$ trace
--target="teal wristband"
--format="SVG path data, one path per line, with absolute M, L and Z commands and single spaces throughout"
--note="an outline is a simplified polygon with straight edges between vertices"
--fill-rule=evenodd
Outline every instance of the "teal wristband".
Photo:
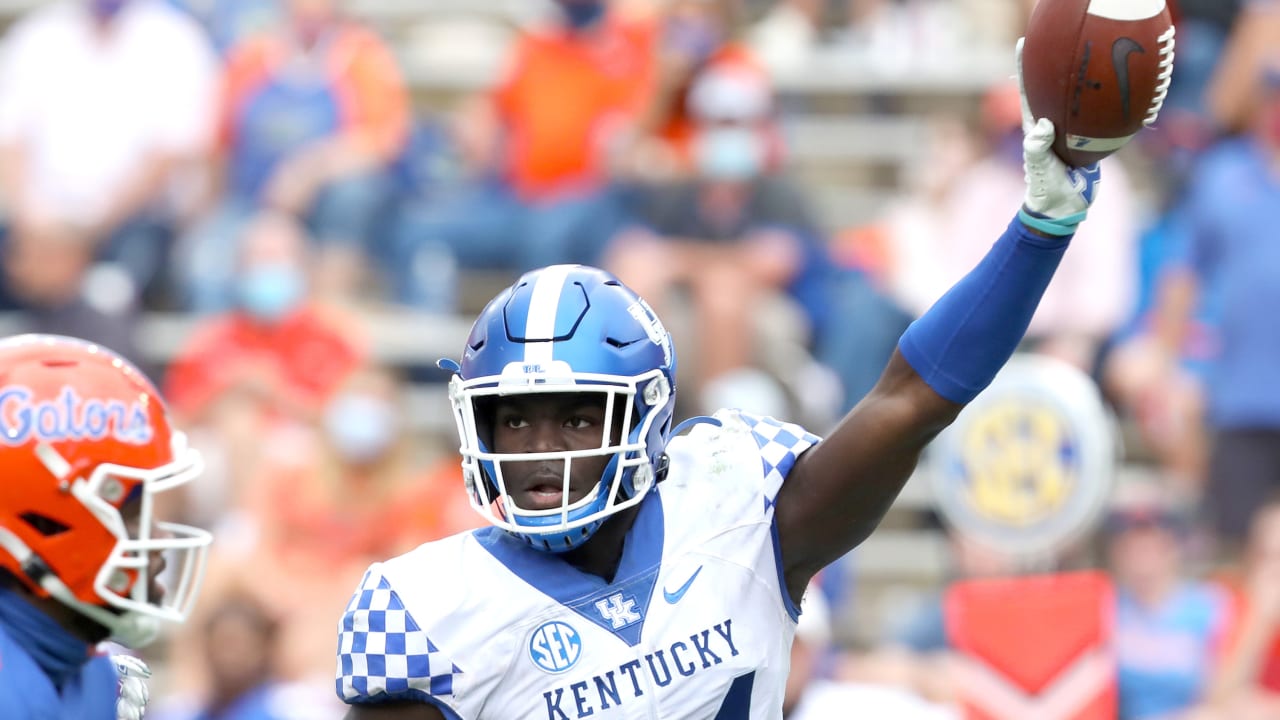
M 1061 218 L 1048 218 L 1036 215 L 1024 207 L 1019 210 L 1018 217 L 1023 224 L 1040 232 L 1056 236 L 1065 236 L 1074 234 L 1078 226 L 1086 217 L 1086 212 L 1080 212 Z

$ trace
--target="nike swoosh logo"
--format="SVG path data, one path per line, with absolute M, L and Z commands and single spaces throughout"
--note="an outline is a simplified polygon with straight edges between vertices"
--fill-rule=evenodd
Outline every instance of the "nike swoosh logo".
M 675 604 L 679 602 L 688 590 L 702 569 L 701 564 L 688 579 L 674 592 L 668 591 L 664 588 L 664 597 L 667 603 L 671 604 Z
M 1117 78 L 1122 106 L 1122 114 L 1127 123 L 1130 119 L 1130 77 L 1128 63 L 1129 56 L 1135 53 L 1145 54 L 1144 48 L 1134 40 L 1128 37 L 1121 37 L 1114 41 L 1111 49 L 1113 69 Z

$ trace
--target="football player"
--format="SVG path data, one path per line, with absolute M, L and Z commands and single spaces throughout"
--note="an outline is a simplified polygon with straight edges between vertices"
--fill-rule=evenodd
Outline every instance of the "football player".
M 113 659 L 94 648 L 108 638 L 130 648 L 139 648 L 155 637 L 162 621 L 182 621 L 198 591 L 210 534 L 195 528 L 153 520 L 156 495 L 193 479 L 202 469 L 201 457 L 171 425 L 164 404 L 149 379 L 121 357 L 102 347 L 71 338 L 47 335 L 24 335 L 0 340 L 0 465 L 5 468 L 0 487 L 0 715 L 9 720 L 72 718 L 79 720 L 138 720 L 146 703 L 146 666 L 126 654 Z M 174 582 L 161 586 L 162 571 Z
M 911 474 L 923 447 L 985 387 L 1013 352 L 1078 223 L 1082 221 L 1094 197 L 1097 169 L 1069 169 L 1052 153 L 1053 123 L 1025 122 L 1026 203 L 981 263 L 906 331 L 876 387 L 823 440 L 792 424 L 729 409 L 673 427 L 676 355 L 669 335 L 647 304 L 605 271 L 581 266 L 553 266 L 528 273 L 490 302 L 476 320 L 459 362 L 441 361 L 454 374 L 449 391 L 460 437 L 466 490 L 491 527 L 433 542 L 368 569 L 340 622 L 336 691 L 351 707 L 348 720 L 699 718 L 780 718 L 789 658 L 802 592 L 816 572 L 870 535 Z

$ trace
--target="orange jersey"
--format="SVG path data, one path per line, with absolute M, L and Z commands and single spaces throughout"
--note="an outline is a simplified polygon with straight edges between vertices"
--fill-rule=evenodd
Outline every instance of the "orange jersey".
M 524 198 L 541 198 L 564 188 L 597 186 L 603 179 L 603 149 L 611 132 L 638 115 L 651 92 L 654 72 L 653 51 L 654 27 L 646 21 L 625 22 L 610 17 L 598 32 L 578 36 L 558 29 L 524 35 L 517 44 L 509 74 L 496 90 L 495 105 L 507 132 L 508 179 Z
M 202 323 L 171 365 L 166 380 L 166 394 L 174 411 L 187 416 L 199 415 L 220 395 L 243 382 L 247 372 L 264 373 L 269 381 L 281 383 L 280 390 L 317 409 L 351 372 L 364 362 L 365 350 L 362 343 L 312 309 L 303 308 L 272 328 L 259 325 L 240 313 L 228 313 Z

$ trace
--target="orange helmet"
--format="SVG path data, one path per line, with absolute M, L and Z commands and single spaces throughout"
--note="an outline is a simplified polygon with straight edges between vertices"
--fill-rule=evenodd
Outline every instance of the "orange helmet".
M 55 599 L 105 627 L 121 643 L 135 648 L 151 640 L 159 629 L 159 620 L 181 621 L 187 616 L 203 575 L 205 551 L 212 538 L 205 530 L 152 520 L 155 495 L 193 479 L 202 469 L 201 457 L 171 425 L 167 411 L 153 384 L 130 363 L 106 348 L 75 339 L 49 335 L 24 335 L 0 340 L 0 465 L 6 478 L 0 482 L 0 565 L 39 597 Z M 176 580 L 167 590 L 155 583 L 161 564 L 157 554 L 169 565 L 165 577 Z

